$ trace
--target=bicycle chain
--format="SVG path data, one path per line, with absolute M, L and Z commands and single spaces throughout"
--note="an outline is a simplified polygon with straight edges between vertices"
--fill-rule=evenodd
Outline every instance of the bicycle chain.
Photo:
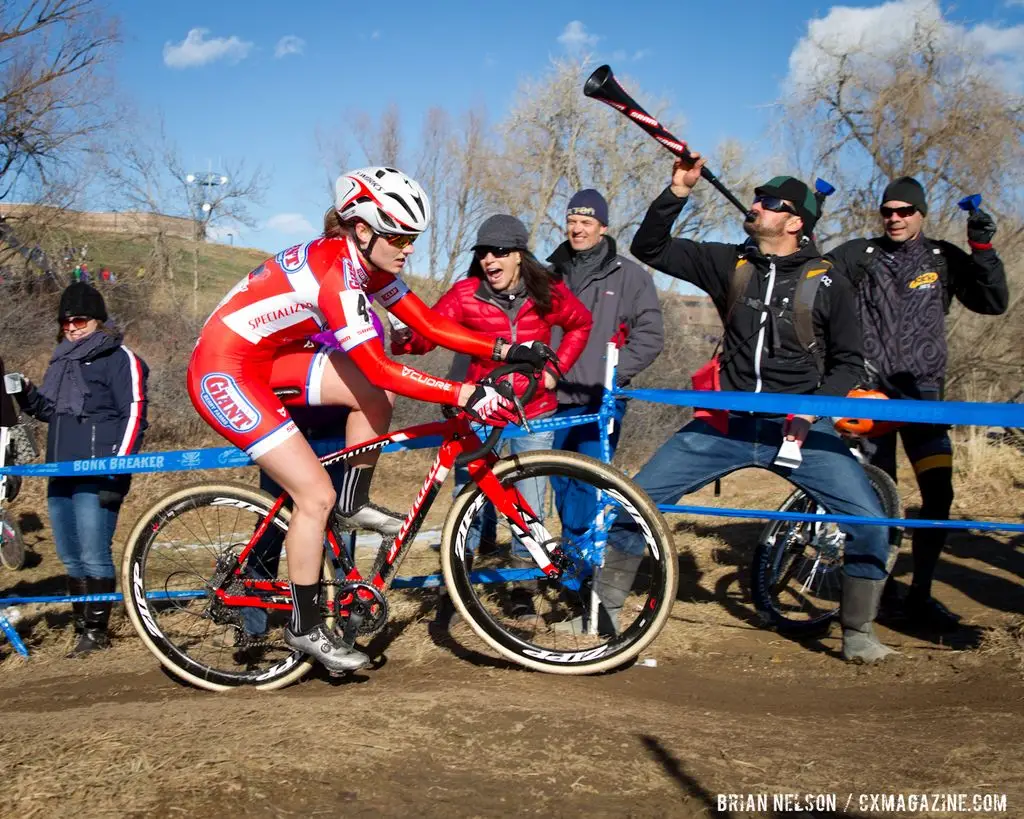
M 374 594 L 374 601 L 360 601 L 364 605 L 376 601 L 381 607 L 381 611 L 376 615 L 366 618 L 356 632 L 361 636 L 369 636 L 377 633 L 385 626 L 388 620 L 389 608 L 386 600 L 376 588 L 365 582 L 341 580 L 329 581 L 322 580 L 320 586 L 332 586 L 339 589 L 346 587 L 357 587 L 371 589 Z M 223 611 L 211 615 L 211 620 L 218 625 L 230 626 L 236 629 L 239 637 L 245 638 L 244 626 L 240 612 L 246 607 L 228 606 L 217 600 L 216 602 Z M 236 643 L 232 648 L 241 649 L 280 647 L 280 641 L 245 639 Z M 245 576 L 235 576 L 225 588 L 227 594 L 242 596 L 248 594 L 250 590 L 245 587 Z M 344 631 L 344 624 L 348 619 L 333 614 L 324 608 L 321 613 L 328 617 L 336 616 L 338 621 L 333 629 L 339 634 Z

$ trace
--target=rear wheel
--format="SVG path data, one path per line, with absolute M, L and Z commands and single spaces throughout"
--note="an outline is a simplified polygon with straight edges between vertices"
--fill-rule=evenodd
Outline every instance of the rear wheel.
M 598 520 L 581 533 L 563 527 L 553 503 L 545 503 L 546 510 L 536 510 L 553 541 L 553 561 L 562 571 L 557 579 L 547 578 L 513 536 L 509 522 L 499 513 L 494 548 L 475 556 L 468 546 L 474 521 L 481 519 L 488 501 L 478 486 L 470 482 L 457 497 L 445 521 L 441 542 L 441 561 L 447 588 L 457 609 L 475 633 L 499 654 L 524 666 L 549 673 L 580 675 L 610 670 L 631 660 L 653 641 L 667 621 L 675 599 L 677 584 L 677 559 L 668 527 L 652 501 L 629 479 L 600 462 L 575 453 L 547 451 L 528 453 L 498 462 L 493 471 L 505 487 L 527 480 L 562 481 L 567 493 L 600 492 Z M 595 535 L 615 519 L 632 521 L 640 533 L 638 554 L 628 554 L 595 544 Z
M 824 631 L 837 616 L 841 597 L 841 578 L 845 541 L 845 536 L 837 524 L 784 520 L 770 522 L 763 531 L 753 557 L 751 588 L 754 604 L 765 623 L 782 633 L 793 636 L 808 635 Z M 886 472 L 868 463 L 864 468 L 870 483 L 880 501 L 885 518 L 902 518 L 902 504 L 897 487 Z M 827 511 L 801 490 L 795 490 L 780 507 L 780 511 L 824 515 Z M 887 568 L 891 568 L 902 540 L 902 527 L 889 527 L 890 556 Z
M 287 584 L 287 558 L 282 545 L 291 512 L 281 508 L 249 555 L 240 574 L 233 572 L 238 556 L 269 513 L 274 501 L 268 496 L 247 486 L 232 484 L 204 484 L 183 489 L 164 497 L 140 517 L 128 541 L 122 565 L 122 587 L 128 616 L 145 644 L 166 668 L 182 679 L 205 689 L 218 691 L 247 684 L 267 691 L 283 687 L 303 677 L 314 661 L 284 644 L 283 629 L 290 621 L 291 599 Z M 323 578 L 326 583 L 322 595 L 327 616 L 334 597 L 335 566 L 325 553 Z M 271 608 L 223 599 L 214 592 L 222 588 L 228 598 L 256 598 L 279 608 Z M 272 587 L 255 589 L 255 581 L 272 581 Z

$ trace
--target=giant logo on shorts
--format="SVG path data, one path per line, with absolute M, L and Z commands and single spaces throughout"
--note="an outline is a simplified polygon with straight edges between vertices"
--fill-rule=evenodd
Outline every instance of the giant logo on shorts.
M 306 264 L 307 254 L 307 244 L 300 244 L 287 249 L 278 254 L 276 258 L 277 264 L 287 273 L 293 273 L 299 270 Z
M 242 433 L 250 431 L 258 425 L 262 416 L 241 392 L 233 378 L 222 373 L 210 373 L 202 379 L 200 393 L 202 401 L 219 423 L 226 428 Z

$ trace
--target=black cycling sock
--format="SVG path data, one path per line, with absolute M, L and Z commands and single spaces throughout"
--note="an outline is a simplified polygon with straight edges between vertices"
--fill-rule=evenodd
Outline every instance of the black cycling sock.
M 915 529 L 912 541 L 912 552 L 914 564 L 912 586 L 916 593 L 922 597 L 930 597 L 932 582 L 946 538 L 946 531 L 939 529 Z M 952 467 L 934 467 L 918 474 L 917 479 L 922 498 L 921 517 L 927 519 L 948 519 L 953 499 Z
M 369 490 L 375 467 L 371 466 L 356 466 L 348 469 L 344 477 L 338 497 L 338 508 L 342 514 L 350 514 L 364 506 L 369 502 Z
M 291 631 L 295 634 L 304 634 L 319 625 L 322 619 L 319 607 L 319 594 L 320 588 L 319 584 L 304 585 L 290 583 L 293 605 Z
M 939 561 L 945 538 L 942 531 L 916 530 L 912 542 L 912 552 L 914 565 L 912 583 L 912 590 L 921 597 L 931 597 L 931 585 L 937 565 Z

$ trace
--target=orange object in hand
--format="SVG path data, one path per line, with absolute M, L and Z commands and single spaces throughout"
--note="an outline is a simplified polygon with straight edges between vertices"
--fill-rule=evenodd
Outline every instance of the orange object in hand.
M 837 431 L 841 434 L 869 438 L 883 435 L 900 426 L 898 422 L 875 421 L 869 418 L 846 417 L 836 419 L 834 425 Z M 888 396 L 881 391 L 857 388 L 850 391 L 846 396 L 852 398 L 863 398 L 888 400 Z

